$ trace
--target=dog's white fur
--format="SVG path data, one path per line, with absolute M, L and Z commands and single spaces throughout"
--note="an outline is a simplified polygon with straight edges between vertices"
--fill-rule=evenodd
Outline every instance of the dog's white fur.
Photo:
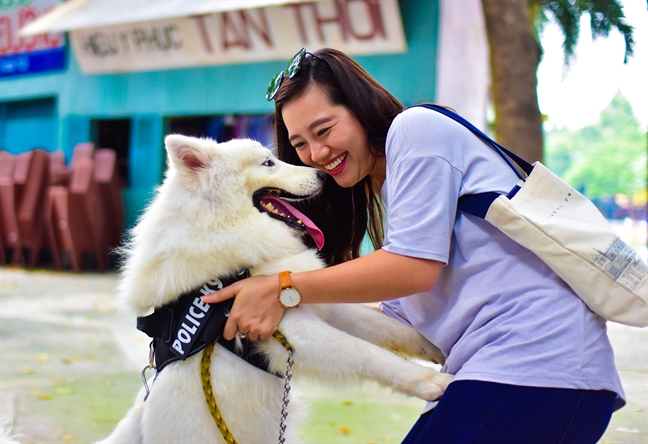
M 174 300 L 177 296 L 218 276 L 224 276 L 248 267 L 252 274 L 275 274 L 283 270 L 304 271 L 324 267 L 315 250 L 307 249 L 297 233 L 285 224 L 257 210 L 252 203 L 253 192 L 264 187 L 280 188 L 296 196 L 312 196 L 321 189 L 323 179 L 314 169 L 289 165 L 274 158 L 271 152 L 254 141 L 243 139 L 218 144 L 212 140 L 170 135 L 165 140 L 168 157 L 166 176 L 154 199 L 132 232 L 132 239 L 125 251 L 126 258 L 120 279 L 119 291 L 124 303 L 140 315 Z M 442 353 L 414 330 L 370 308 L 354 304 L 310 305 L 287 310 L 278 328 L 295 348 L 294 373 L 337 385 L 342 382 L 372 380 L 406 394 L 429 400 L 439 398 L 451 377 L 405 359 L 396 354 L 436 361 L 444 359 Z M 204 399 L 199 366 L 202 352 L 183 362 L 179 361 L 169 365 L 160 373 L 147 401 L 143 402 L 143 391 L 138 394 L 135 405 L 104 443 L 224 443 Z M 238 442 L 276 442 L 278 438 L 283 391 L 283 380 L 251 366 L 217 344 L 210 364 L 213 392 L 227 425 Z M 298 442 L 298 424 L 304 419 L 306 407 L 292 392 L 285 441 Z M 262 341 L 262 349 L 273 371 L 282 373 L 286 370 L 287 351 L 275 340 Z

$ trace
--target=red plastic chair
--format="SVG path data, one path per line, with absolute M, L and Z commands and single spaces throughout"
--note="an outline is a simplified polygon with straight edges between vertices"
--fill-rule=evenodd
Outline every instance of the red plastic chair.
M 125 213 L 122 191 L 122 183 L 117 166 L 117 156 L 115 151 L 111 149 L 100 149 L 95 152 L 94 159 L 95 163 L 94 172 L 94 179 L 97 184 L 99 196 L 103 208 L 105 232 L 105 250 L 107 254 L 113 249 L 120 245 L 125 225 Z
M 7 264 L 9 254 L 7 250 L 9 237 L 16 237 L 18 232 L 15 210 L 15 194 L 13 182 L 13 175 L 16 159 L 16 157 L 6 151 L 0 151 L 0 264 Z
M 47 152 L 39 148 L 28 153 L 31 157 L 26 172 L 26 180 L 16 200 L 18 204 L 17 211 L 18 228 L 22 249 L 18 251 L 19 255 L 15 258 L 14 263 L 26 263 L 29 268 L 34 268 L 38 263 L 43 247 L 45 231 L 44 222 L 44 210 L 47 188 L 49 184 L 49 156 Z M 26 251 L 28 258 L 22 257 Z M 22 164 L 18 162 L 16 168 Z M 23 155 L 18 156 L 19 161 Z
M 15 186 L 11 177 L 0 177 L 0 215 L 2 234 L 3 251 L 7 252 L 2 263 L 11 263 L 18 262 L 19 256 L 19 252 L 23 248 L 20 240 L 16 210 L 15 195 Z
M 72 168 L 69 188 L 58 186 L 51 187 L 49 193 L 51 203 L 50 222 L 54 232 L 54 237 L 61 252 L 68 252 L 70 256 L 71 266 L 74 272 L 80 272 L 84 266 L 84 256 L 89 254 L 94 257 L 96 268 L 102 271 L 106 269 L 106 257 L 104 235 L 104 218 L 102 206 L 99 199 L 97 185 L 94 180 L 94 162 L 87 158 L 77 158 Z
M 29 260 L 27 265 L 32 268 L 36 266 L 43 246 L 44 231 L 43 212 L 48 175 L 48 155 L 45 151 L 39 149 L 20 154 L 15 159 L 13 173 L 10 178 L 8 174 L 10 168 L 6 168 L 0 178 L 0 206 L 2 210 L 2 226 L 3 248 L 11 249 L 11 259 L 7 254 L 5 260 L 13 265 L 24 266 L 26 262 L 25 251 Z
M 15 168 L 16 157 L 8 152 L 0 150 L 0 177 L 13 177 L 14 168 Z
M 49 154 L 50 165 L 49 170 L 49 181 L 50 185 L 67 185 L 69 182 L 69 177 L 71 172 L 69 167 L 65 163 L 65 157 L 63 151 L 56 151 Z
M 73 169 L 80 159 L 93 159 L 95 148 L 94 144 L 91 142 L 86 142 L 84 143 L 78 143 L 74 148 L 70 167 Z

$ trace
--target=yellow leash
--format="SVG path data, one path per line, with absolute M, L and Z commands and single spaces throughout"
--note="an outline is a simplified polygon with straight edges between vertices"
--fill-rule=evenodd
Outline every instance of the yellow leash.
M 212 388 L 210 371 L 211 359 L 214 347 L 218 339 L 204 349 L 201 362 L 201 377 L 205 399 L 215 422 L 227 444 L 238 444 L 228 427 L 217 405 Z M 285 382 L 281 424 L 280 431 L 279 443 L 283 443 L 285 439 L 286 420 L 287 414 L 288 397 L 290 389 L 290 380 L 292 376 L 293 352 L 293 348 L 282 333 L 276 331 L 273 336 L 289 353 Z

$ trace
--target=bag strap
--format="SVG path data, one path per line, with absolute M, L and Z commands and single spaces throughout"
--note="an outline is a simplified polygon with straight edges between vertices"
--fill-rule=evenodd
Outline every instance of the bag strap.
M 506 162 L 521 180 L 525 179 L 524 177 L 513 164 L 514 161 L 527 175 L 531 174 L 533 167 L 530 163 L 516 154 L 496 142 L 464 118 L 448 109 L 437 105 L 429 104 L 423 104 L 419 105 L 415 105 L 436 111 L 456 121 L 464 126 L 493 148 Z M 493 201 L 498 198 L 501 194 L 496 192 L 485 192 L 485 193 L 463 195 L 458 202 L 458 209 L 463 212 L 474 215 L 481 218 L 485 218 L 487 212 Z M 510 200 L 520 188 L 517 184 L 507 195 Z
M 530 163 L 516 154 L 499 144 L 477 128 L 471 123 L 461 116 L 450 110 L 441 106 L 432 104 L 422 104 L 414 106 L 422 107 L 436 111 L 458 122 L 467 128 L 498 152 L 500 155 L 515 172 L 520 179 L 524 180 L 524 178 L 511 162 L 511 158 L 527 175 L 530 175 L 533 167 Z

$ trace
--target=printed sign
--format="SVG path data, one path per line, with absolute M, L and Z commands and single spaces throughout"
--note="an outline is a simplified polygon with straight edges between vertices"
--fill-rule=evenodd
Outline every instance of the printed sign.
M 65 40 L 62 33 L 45 34 L 29 37 L 18 37 L 18 30 L 61 3 L 61 0 L 0 0 L 0 77 L 3 77 L 61 69 L 65 68 Z
M 101 28 L 70 31 L 70 42 L 84 74 L 152 70 L 193 66 L 227 64 L 288 59 L 302 46 L 309 48 L 334 47 L 353 55 L 402 52 L 407 50 L 397 0 L 328 0 L 316 2 L 230 12 Z

